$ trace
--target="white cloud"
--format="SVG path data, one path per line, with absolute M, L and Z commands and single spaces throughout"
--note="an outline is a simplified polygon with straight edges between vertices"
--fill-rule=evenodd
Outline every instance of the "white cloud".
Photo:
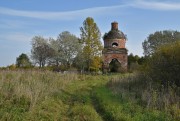
M 30 42 L 33 36 L 25 33 L 17 32 L 11 32 L 9 33 L 5 33 L 0 35 L 1 42 L 2 41 L 13 41 L 16 42 L 14 41 L 19 42 Z
M 143 9 L 162 10 L 180 10 L 180 2 L 158 2 L 143 0 L 124 0 L 124 4 L 114 6 L 98 7 L 84 9 L 71 11 L 53 12 L 48 12 L 33 11 L 29 11 L 17 10 L 8 8 L 0 7 L 0 14 L 8 15 L 13 16 L 27 17 L 34 18 L 42 19 L 55 20 L 70 20 L 80 18 L 84 18 L 88 16 L 95 16 L 106 15 L 106 16 L 116 12 L 119 14 L 119 13 L 118 11 L 123 8 L 132 7 Z M 124 14 L 124 12 L 120 13 L 121 14 Z
M 131 3 L 133 4 L 126 3 L 133 7 L 138 8 L 146 9 L 157 10 L 163 10 L 168 11 L 172 10 L 170 11 L 175 10 L 180 10 L 180 2 L 166 2 L 168 1 L 164 2 L 158 2 L 147 0 L 149 1 L 143 0 L 135 0 L 135 1 Z
M 27 27 L 36 25 L 37 24 L 32 22 L 28 21 L 19 20 L 13 19 L 14 20 L 5 18 L 3 19 L 1 19 L 0 22 L 0 29 L 22 29 Z
M 70 20 L 76 18 L 80 18 L 84 17 L 82 18 L 89 16 L 103 15 L 112 14 L 112 12 L 114 12 L 120 9 L 121 8 L 126 7 L 126 5 L 119 5 L 117 6 L 100 7 L 89 8 L 80 10 L 69 11 L 57 12 L 44 12 L 34 11 L 30 11 L 16 10 L 8 8 L 0 7 L 0 14 L 8 15 L 13 16 L 27 17 L 34 18 L 42 19 L 57 20 Z

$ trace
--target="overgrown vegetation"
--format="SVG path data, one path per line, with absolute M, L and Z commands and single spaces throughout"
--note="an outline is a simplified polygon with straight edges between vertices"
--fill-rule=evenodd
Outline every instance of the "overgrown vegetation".
M 59 116 L 62 111 L 63 114 L 64 109 L 62 108 L 67 108 L 67 106 L 63 104 L 62 100 L 57 100 L 51 97 L 55 94 L 61 94 L 61 90 L 62 90 L 70 83 L 74 80 L 78 80 L 78 75 L 74 74 L 70 74 L 66 75 L 55 73 L 50 72 L 30 71 L 1 71 L 0 74 L 0 119 L 3 120 L 22 120 L 28 118 L 26 117 L 30 117 L 30 119 L 36 118 L 35 114 L 36 114 L 41 118 L 43 118 L 43 115 L 46 116 L 46 112 L 52 113 L 52 114 L 48 114 L 54 117 L 52 118 L 56 118 L 56 114 L 54 114 L 51 111 L 55 111 Z M 43 113 L 45 114 L 40 114 Z
M 176 120 L 178 121 L 180 118 L 180 94 L 179 96 L 180 88 L 178 87 L 173 87 L 169 86 L 168 90 L 154 81 L 153 81 L 151 77 L 145 74 L 140 73 L 142 74 L 136 73 L 138 74 L 130 74 L 123 77 L 114 78 L 108 83 L 108 87 L 113 91 L 113 93 L 120 96 L 124 102 L 128 102 L 132 103 L 133 106 L 139 106 L 144 108 L 145 112 L 143 111 L 142 115 L 146 115 L 146 110 L 149 114 L 151 111 L 153 115 L 153 112 L 157 117 L 158 115 L 162 118 L 161 116 L 166 114 L 168 117 L 165 116 L 163 120 L 168 120 L 168 118 L 172 120 Z M 135 108 L 135 112 L 137 111 L 138 113 L 138 108 L 139 107 Z M 157 115 L 156 114 L 157 112 L 159 114 Z
M 108 87 L 112 90 L 114 94 L 118 95 L 123 99 L 121 100 L 126 101 L 132 103 L 134 107 L 135 106 L 137 105 L 141 107 L 144 107 L 143 115 L 146 114 L 147 109 L 149 114 L 150 113 L 154 114 L 154 110 L 157 114 L 158 111 L 158 115 L 151 115 L 151 117 L 156 117 L 157 118 L 156 116 L 161 117 L 161 118 L 157 120 L 171 120 L 179 121 L 180 119 L 180 87 L 179 82 L 180 78 L 179 74 L 180 70 L 180 61 L 179 57 L 180 47 L 180 41 L 175 41 L 177 42 L 171 42 L 170 44 L 166 44 L 162 46 L 159 46 L 159 48 L 155 50 L 151 56 L 149 56 L 145 63 L 139 68 L 138 72 L 116 78 L 114 78 L 108 83 Z M 168 117 L 165 116 L 164 119 L 161 116 L 166 114 Z M 133 112 L 138 112 L 138 108 L 137 106 L 135 111 Z M 130 116 L 132 119 L 135 120 L 133 116 Z M 106 103 L 104 109 L 106 109 L 107 104 Z M 151 119 L 145 119 L 148 120 L 152 120 Z M 127 120 L 129 119 L 125 119 L 123 120 Z M 131 105 L 130 108 L 132 107 Z
M 153 80 L 157 81 L 156 82 L 161 84 L 166 87 L 171 86 L 176 86 L 180 87 L 180 74 L 179 76 L 180 68 L 180 58 L 179 54 L 180 50 L 180 41 L 175 42 L 170 44 L 167 44 L 158 48 L 149 60 L 146 66 L 147 70 L 147 73 L 152 76 Z
M 176 93 L 163 93 L 167 95 L 159 94 L 153 87 L 149 92 L 150 86 L 146 89 L 146 83 L 142 83 L 142 78 L 140 82 L 138 75 L 131 74 L 107 75 L 83 75 L 71 73 L 67 74 L 56 73 L 47 71 L 0 71 L 0 120 L 57 120 L 68 121 L 72 120 L 81 121 L 100 121 L 104 120 L 119 121 L 123 120 L 126 121 L 140 121 L 138 120 L 152 121 L 156 120 L 159 121 L 165 121 L 178 120 L 178 115 L 179 107 L 178 101 L 179 99 Z M 173 104 L 167 102 L 173 97 L 171 96 L 175 95 Z M 159 102 L 162 97 L 166 99 L 164 103 L 162 99 L 160 103 Z M 149 107 L 146 102 L 150 100 L 150 105 L 149 103 Z M 161 107 L 157 104 L 162 104 L 165 107 Z M 149 95 L 154 98 L 145 97 Z M 143 90 L 146 93 L 142 93 Z
M 102 85 L 106 83 L 109 77 L 98 76 L 82 75 L 71 73 L 73 74 L 66 74 L 56 73 L 48 71 L 28 71 L 22 70 L 24 71 L 0 71 L 0 120 L 36 120 L 34 121 L 43 120 L 74 120 L 81 121 L 79 120 L 97 121 L 102 120 L 94 108 L 92 104 L 91 97 L 91 90 L 98 85 Z

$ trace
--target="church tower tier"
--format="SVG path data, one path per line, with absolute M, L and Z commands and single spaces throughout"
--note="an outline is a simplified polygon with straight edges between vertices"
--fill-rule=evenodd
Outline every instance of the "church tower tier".
M 111 25 L 111 29 L 107 34 L 106 32 L 103 38 L 104 42 L 104 48 L 102 52 L 103 56 L 103 72 L 123 72 L 127 70 L 127 50 L 125 46 L 126 41 L 126 37 L 123 32 L 121 32 L 118 28 L 118 23 L 116 22 L 112 22 Z

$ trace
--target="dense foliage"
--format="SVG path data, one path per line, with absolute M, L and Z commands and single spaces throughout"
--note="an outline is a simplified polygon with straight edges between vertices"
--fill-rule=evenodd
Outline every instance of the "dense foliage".
M 54 54 L 52 58 L 50 59 L 49 64 L 50 65 L 54 65 L 58 67 L 59 65 L 63 66 L 68 69 L 69 68 L 72 66 L 74 60 L 77 55 L 81 50 L 81 45 L 77 37 L 69 32 L 67 31 L 63 31 L 65 32 L 60 33 L 57 38 L 57 40 L 52 39 L 48 40 L 50 41 L 50 44 L 54 51 Z
M 27 68 L 31 66 L 31 63 L 29 58 L 26 54 L 22 53 L 18 58 L 17 56 L 16 62 L 16 66 L 22 68 Z
M 157 49 L 161 46 L 165 44 L 171 43 L 176 41 L 180 41 L 180 32 L 176 31 L 166 30 L 162 31 L 157 31 L 154 33 L 149 35 L 146 40 L 142 43 L 144 52 L 144 55 L 147 56 L 152 55 L 156 50 Z
M 141 66 L 146 63 L 147 59 L 147 58 L 142 56 L 142 57 L 137 56 L 139 55 L 133 55 L 131 52 L 128 56 L 128 69 L 130 72 L 138 70 L 140 66 Z
M 168 87 L 168 85 L 173 85 L 180 86 L 180 74 L 179 76 L 180 68 L 180 41 L 179 41 L 159 47 L 152 56 L 149 60 L 148 65 L 148 71 L 153 78 L 154 78 L 159 82 L 165 86 Z
M 145 71 L 152 79 L 152 80 L 156 82 L 156 84 L 162 85 L 163 87 L 167 88 L 170 86 L 180 87 L 179 79 L 180 81 L 179 71 L 180 73 L 180 58 L 179 54 L 180 50 L 180 32 L 176 31 L 161 31 L 159 32 L 155 32 L 154 34 L 150 34 L 147 40 L 144 41 L 143 44 L 144 53 L 146 57 L 146 62 L 144 63 L 144 67 L 143 71 Z

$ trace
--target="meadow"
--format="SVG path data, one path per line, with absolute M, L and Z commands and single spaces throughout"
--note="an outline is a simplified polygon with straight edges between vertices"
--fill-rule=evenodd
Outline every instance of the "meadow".
M 175 91 L 170 88 L 169 90 L 161 90 L 154 86 L 153 85 L 148 77 L 133 73 L 129 74 L 117 74 L 95 75 L 90 75 L 71 73 L 64 74 L 50 71 L 26 70 L 11 71 L 9 70 L 0 70 L 0 120 L 5 121 L 53 121 L 180 121 L 180 111 L 179 104 L 180 100 L 178 92 L 179 92 L 179 87 Z

